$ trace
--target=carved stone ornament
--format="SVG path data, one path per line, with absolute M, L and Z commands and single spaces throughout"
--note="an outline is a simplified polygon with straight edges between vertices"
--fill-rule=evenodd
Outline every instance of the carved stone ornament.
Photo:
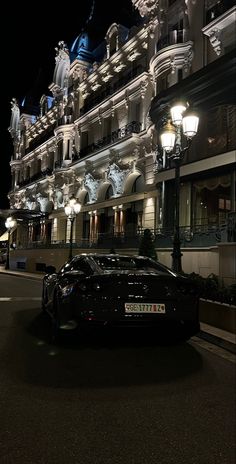
M 212 46 L 215 52 L 218 56 L 221 54 L 222 44 L 220 38 L 220 32 L 218 29 L 214 29 L 209 35 L 209 39 Z
M 9 131 L 13 139 L 17 140 L 18 142 L 20 139 L 20 112 L 17 100 L 15 99 L 17 98 L 12 98 L 11 103 L 11 119 L 10 124 Z
M 132 0 L 133 5 L 139 10 L 139 13 L 141 17 L 154 18 L 152 17 L 157 16 L 159 4 L 159 0 Z
M 107 175 L 107 179 L 112 182 L 114 193 L 114 195 L 117 196 L 122 194 L 124 190 L 124 180 L 127 175 L 128 171 L 129 170 L 121 170 L 117 164 L 113 163 L 108 167 Z
M 134 167 L 138 168 L 140 171 L 144 172 L 145 168 L 145 155 L 146 153 L 145 146 L 141 145 L 140 146 L 136 146 L 133 151 L 134 159 Z
M 55 188 L 54 195 L 54 203 L 55 209 L 60 208 L 64 206 L 63 195 L 63 194 L 60 188 L 56 187 L 58 188 Z
M 20 194 L 16 195 L 15 197 L 16 198 L 12 197 L 13 202 L 14 201 L 13 205 L 15 209 L 19 209 L 24 208 L 25 203 L 24 199 L 25 201 L 24 195 Z
M 91 173 L 86 173 L 84 177 L 84 187 L 88 190 L 89 196 L 89 202 L 91 203 L 96 202 L 97 198 L 97 192 L 100 182 L 99 180 L 95 179 Z
M 61 58 L 65 57 L 64 56 L 64 53 L 69 54 L 69 51 L 67 46 L 65 42 L 63 41 L 59 41 L 58 43 L 58 47 L 55 47 L 56 53 L 56 61 L 58 56 Z
M 141 98 L 144 99 L 146 91 L 148 87 L 148 79 L 144 79 L 146 80 L 142 80 L 140 83 L 140 86 Z
M 40 211 L 45 213 L 47 212 L 51 212 L 52 208 L 52 203 L 53 202 L 49 201 L 48 196 L 41 193 L 38 193 L 36 196 L 37 202 L 39 203 L 40 207 Z
M 68 81 L 70 66 L 70 60 L 69 51 L 67 46 L 64 41 L 60 41 L 55 49 L 56 51 L 56 55 L 55 59 L 56 63 L 54 71 L 53 82 L 55 84 L 54 89 L 52 89 L 53 94 L 54 93 L 59 93 L 58 89 L 64 90 L 68 88 Z

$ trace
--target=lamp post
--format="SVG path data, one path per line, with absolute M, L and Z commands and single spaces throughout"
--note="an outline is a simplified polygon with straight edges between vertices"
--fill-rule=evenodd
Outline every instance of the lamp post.
M 71 260 L 72 256 L 73 236 L 73 226 L 76 215 L 80 212 L 81 208 L 81 203 L 77 201 L 78 200 L 74 197 L 71 197 L 68 203 L 65 207 L 65 212 L 67 216 L 70 221 L 70 240 L 69 255 L 68 259 Z
M 9 269 L 10 251 L 10 240 L 11 230 L 15 227 L 16 223 L 16 222 L 12 217 L 8 217 L 6 220 L 5 225 L 8 231 L 8 240 L 7 253 L 6 260 L 5 269 Z
M 174 232 L 172 256 L 172 269 L 176 272 L 182 272 L 181 256 L 182 258 L 181 248 L 179 218 L 180 182 L 180 165 L 185 153 L 189 148 L 193 137 L 196 135 L 198 128 L 199 118 L 195 112 L 181 102 L 178 102 L 171 107 L 170 112 L 171 117 L 163 126 L 160 132 L 160 137 L 162 149 L 166 152 L 168 158 L 174 161 L 175 169 L 175 203 L 174 226 Z M 183 146 L 183 136 L 186 136 L 186 146 Z

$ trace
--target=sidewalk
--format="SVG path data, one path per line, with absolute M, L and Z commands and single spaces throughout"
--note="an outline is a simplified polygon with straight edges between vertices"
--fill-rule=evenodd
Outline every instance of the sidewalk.
M 30 273 L 23 271 L 11 270 L 7 270 L 3 267 L 5 266 L 0 265 L 0 274 L 6 274 L 15 276 L 20 277 L 28 278 L 34 280 L 42 280 L 44 276 L 44 274 L 40 273 Z
M 201 329 L 199 334 L 198 337 L 223 348 L 232 353 L 236 354 L 236 335 L 230 332 L 209 325 L 201 322 L 200 325 L 200 329 Z
M 200 325 L 201 330 L 197 336 L 209 342 L 217 345 L 223 348 L 232 353 L 236 354 L 236 335 L 227 331 L 212 326 L 201 322 Z M 44 274 L 34 273 L 29 273 L 24 271 L 10 270 L 5 270 L 4 266 L 0 266 L 0 274 L 6 274 L 15 276 L 35 280 L 42 281 Z

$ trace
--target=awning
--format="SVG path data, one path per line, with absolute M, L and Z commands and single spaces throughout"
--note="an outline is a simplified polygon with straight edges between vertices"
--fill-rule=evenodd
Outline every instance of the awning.
M 8 232 L 7 231 L 3 233 L 0 237 L 0 242 L 3 241 L 7 241 L 8 239 Z
M 8 241 L 8 231 L 5 231 L 0 237 L 0 242 L 3 242 Z M 11 229 L 10 234 L 11 234 L 15 231 L 17 227 L 15 227 Z

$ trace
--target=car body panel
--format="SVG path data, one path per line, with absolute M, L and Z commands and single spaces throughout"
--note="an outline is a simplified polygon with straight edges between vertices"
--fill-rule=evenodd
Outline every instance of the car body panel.
M 185 277 L 176 274 L 164 266 L 148 258 L 135 256 L 115 255 L 83 254 L 75 257 L 69 262 L 64 265 L 58 273 L 49 274 L 44 277 L 43 284 L 43 306 L 52 316 L 57 318 L 59 326 L 63 326 L 69 321 L 76 321 L 76 325 L 100 325 L 146 327 L 177 326 L 186 326 L 190 337 L 199 330 L 198 310 L 199 298 L 193 283 Z

